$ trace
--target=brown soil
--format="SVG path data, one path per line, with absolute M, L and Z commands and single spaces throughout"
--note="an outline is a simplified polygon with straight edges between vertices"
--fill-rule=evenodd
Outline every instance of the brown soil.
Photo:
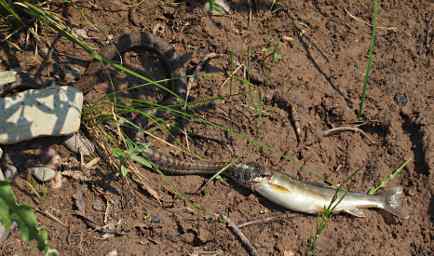
M 128 7 L 138 2 L 124 0 L 108 1 L 96 0 L 94 7 L 79 0 L 76 7 L 63 12 L 72 27 L 86 30 L 90 42 L 101 43 L 128 31 L 151 31 L 159 23 L 159 35 L 175 46 L 179 53 L 192 53 L 191 70 L 208 53 L 220 53 L 228 57 L 213 60 L 193 86 L 191 94 L 195 99 L 226 96 L 211 108 L 199 113 L 204 117 L 246 136 L 236 136 L 208 126 L 192 123 L 188 124 L 189 146 L 192 151 L 212 161 L 235 159 L 245 162 L 258 162 L 269 168 L 292 174 L 302 179 L 340 184 L 356 170 L 361 169 L 344 186 L 352 191 L 366 191 L 409 158 L 413 159 L 401 176 L 393 180 L 388 186 L 403 185 L 405 194 L 402 207 L 411 215 L 407 220 L 395 218 L 382 211 L 371 210 L 368 218 L 357 218 L 343 214 L 334 216 L 317 243 L 317 255 L 434 255 L 434 90 L 433 45 L 434 5 L 432 1 L 381 1 L 376 54 L 366 106 L 366 118 L 373 121 L 362 127 L 374 142 L 370 142 L 359 133 L 343 133 L 323 138 L 319 137 L 322 130 L 345 125 L 356 121 L 370 38 L 371 1 L 283 1 L 273 10 L 269 9 L 272 1 L 254 1 L 250 9 L 247 0 L 230 1 L 234 11 L 230 16 L 210 17 L 202 9 L 203 1 L 145 1 L 129 16 Z M 236 185 L 219 181 L 210 183 L 200 195 L 192 194 L 206 179 L 196 176 L 164 178 L 147 170 L 142 171 L 148 183 L 161 196 L 161 204 L 129 179 L 107 179 L 110 174 L 105 168 L 98 168 L 88 175 L 97 178 L 97 182 L 84 184 L 72 179 L 65 179 L 60 189 L 45 188 L 47 193 L 37 200 L 24 181 L 29 177 L 22 175 L 17 181 L 16 191 L 18 199 L 57 217 L 64 225 L 38 212 L 38 221 L 49 230 L 50 244 L 64 255 L 106 255 L 115 249 L 119 255 L 246 255 L 246 251 L 236 237 L 213 214 L 225 213 L 237 224 L 276 215 L 281 216 L 277 221 L 247 226 L 242 230 L 261 255 L 305 255 L 308 251 L 308 239 L 315 233 L 317 218 L 305 214 L 292 217 L 282 209 Z M 104 235 L 88 227 L 83 220 L 74 215 L 76 193 L 83 195 L 87 216 L 101 226 L 105 223 L 120 223 L 122 234 L 113 236 Z M 61 40 L 56 47 L 60 60 L 54 60 L 44 74 L 55 77 L 56 65 L 63 67 L 65 58 L 89 59 L 84 53 L 67 41 Z M 1 255 L 38 255 L 35 247 L 22 243 L 16 233 L 1 246 Z M 278 95 L 286 99 L 297 112 L 303 132 L 299 144 L 286 109 L 271 101 L 272 95 Z M 3 63 L 10 63 L 12 58 L 23 70 L 36 71 L 43 59 L 33 56 L 31 52 L 20 52 Z M 248 66 L 253 77 L 251 86 L 241 83 L 236 79 L 226 81 L 238 66 L 231 61 L 231 56 Z M 185 196 L 180 198 L 168 190 L 167 181 Z M 180 144 L 186 146 L 184 136 L 179 135 Z

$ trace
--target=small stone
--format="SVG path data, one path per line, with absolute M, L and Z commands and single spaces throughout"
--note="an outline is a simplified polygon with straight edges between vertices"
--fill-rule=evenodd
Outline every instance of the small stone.
M 394 96 L 394 100 L 397 105 L 402 107 L 406 105 L 408 102 L 408 97 L 406 95 L 398 94 Z
M 283 253 L 284 256 L 295 256 L 295 252 L 291 250 L 285 250 Z
M 200 227 L 197 232 L 198 233 L 197 238 L 201 243 L 206 243 L 210 241 L 213 237 L 213 235 L 208 229 Z
M 18 171 L 17 167 L 13 166 L 15 165 L 10 164 L 6 164 L 5 171 L 4 169 L 4 174 L 5 178 L 10 180 L 11 179 L 17 175 Z
M 17 72 L 12 70 L 13 71 L 0 71 L 0 86 L 2 86 L 6 84 L 13 83 L 17 80 L 16 77 Z
M 103 211 L 105 208 L 104 202 L 100 199 L 98 198 L 94 200 L 92 204 L 92 208 L 97 211 Z
M 87 138 L 83 136 L 78 133 L 75 133 L 70 136 L 63 142 L 64 146 L 68 148 L 71 151 L 78 154 L 82 154 L 84 156 L 88 156 L 93 153 L 95 152 L 95 147 L 92 142 L 90 142 Z
M 65 78 L 64 78 L 67 82 L 71 82 L 76 81 L 81 77 L 81 73 L 79 69 L 71 65 L 65 65 L 64 72 L 64 74 Z
M 12 144 L 43 136 L 56 136 L 69 135 L 78 131 L 80 126 L 81 111 L 83 102 L 83 94 L 75 88 L 67 86 L 57 87 L 49 87 L 42 89 L 33 89 L 24 91 L 10 97 L 0 98 L 0 144 Z
M 75 29 L 73 30 L 75 34 L 85 39 L 90 39 L 90 38 L 87 33 L 87 30 L 83 29 Z
M 231 10 L 229 6 L 226 2 L 225 0 L 208 0 L 205 5 L 204 7 L 206 11 L 212 15 L 219 15 L 230 14 L 231 12 Z
M 108 256 L 117 256 L 118 254 L 117 250 L 113 250 L 111 251 L 107 254 L 105 255 Z
M 56 171 L 51 169 L 47 167 L 33 167 L 29 169 L 29 170 L 34 177 L 39 181 L 41 182 L 45 182 L 49 181 L 55 177 L 57 173 Z
M 160 224 L 161 220 L 160 216 L 158 215 L 152 215 L 151 218 L 151 223 L 156 224 Z
M 51 182 L 50 187 L 55 190 L 61 188 L 63 184 L 63 179 L 62 175 L 58 172 L 57 172 L 54 178 Z

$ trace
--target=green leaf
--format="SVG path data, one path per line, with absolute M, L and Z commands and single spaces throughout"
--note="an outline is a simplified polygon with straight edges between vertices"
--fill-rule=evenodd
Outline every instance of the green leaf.
M 7 205 L 11 206 L 16 204 L 16 200 L 13 191 L 12 191 L 10 183 L 6 181 L 0 181 L 0 198 L 2 198 L 5 202 Z
M 10 214 L 10 208 L 2 198 L 0 198 L 0 221 L 6 230 L 9 230 L 12 224 L 12 222 Z
M 12 214 L 13 219 L 17 222 L 19 228 L 21 233 L 21 238 L 26 241 L 28 241 L 32 239 L 32 237 L 38 237 L 37 224 L 36 218 L 33 213 L 31 207 L 24 205 L 20 205 L 15 208 Z
M 113 148 L 112 151 L 113 156 L 118 159 L 121 160 L 123 160 L 126 156 L 126 154 L 122 149 L 118 148 Z
M 146 167 L 150 169 L 154 168 L 153 167 L 152 163 L 148 161 L 148 160 L 143 157 L 136 154 L 131 154 L 130 157 L 130 159 L 140 164 L 145 167 Z
M 121 165 L 120 172 L 122 177 L 126 177 L 128 175 L 129 171 L 129 169 L 123 165 Z
M 7 230 L 9 230 L 12 222 L 16 222 L 21 235 L 21 239 L 25 241 L 36 240 L 39 250 L 45 253 L 50 249 L 48 246 L 48 235 L 47 231 L 40 228 L 38 224 L 37 219 L 31 207 L 23 204 L 17 204 L 13 191 L 9 182 L 0 181 L 0 220 Z

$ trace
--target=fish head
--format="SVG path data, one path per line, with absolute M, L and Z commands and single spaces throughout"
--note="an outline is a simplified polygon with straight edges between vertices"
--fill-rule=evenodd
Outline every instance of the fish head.
M 233 172 L 231 173 L 230 178 L 238 184 L 244 187 L 251 189 L 255 186 L 255 184 L 259 183 L 266 179 L 269 179 L 272 175 L 272 173 L 264 168 L 264 167 L 258 164 L 254 163 L 250 163 L 246 164 L 240 164 L 235 167 Z

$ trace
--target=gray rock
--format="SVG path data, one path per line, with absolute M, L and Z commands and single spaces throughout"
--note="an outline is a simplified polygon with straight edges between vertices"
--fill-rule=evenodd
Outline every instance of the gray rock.
M 5 168 L 4 169 L 4 174 L 5 178 L 10 180 L 18 174 L 18 168 L 11 164 L 7 164 Z
M 29 170 L 34 177 L 39 181 L 41 182 L 45 182 L 49 181 L 55 177 L 57 173 L 56 171 L 50 168 L 46 167 L 31 167 L 33 168 L 29 168 Z
M 80 126 L 80 120 L 83 101 L 83 94 L 73 87 L 63 86 L 61 87 L 50 87 L 37 90 L 33 89 L 22 92 L 10 97 L 0 98 L 0 144 L 11 144 L 20 142 L 43 136 L 53 136 L 68 135 L 77 132 Z
M 81 154 L 84 156 L 88 156 L 93 153 L 95 152 L 95 148 L 94 144 L 85 137 L 78 133 L 74 133 L 76 134 L 73 134 L 63 142 L 64 146 L 65 146 L 71 151 L 75 153 Z

